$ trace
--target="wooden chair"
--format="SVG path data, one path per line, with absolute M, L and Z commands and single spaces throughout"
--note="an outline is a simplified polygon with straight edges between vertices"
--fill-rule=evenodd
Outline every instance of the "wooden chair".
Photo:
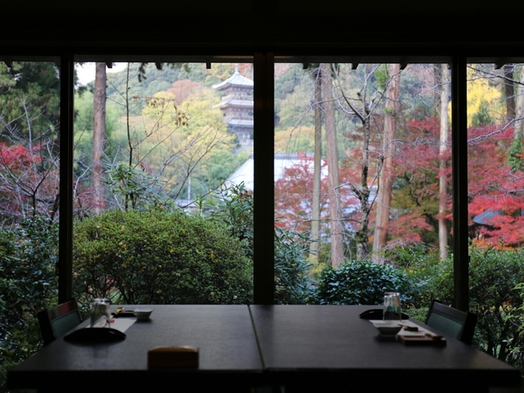
M 466 344 L 471 345 L 477 318 L 476 314 L 459 310 L 443 304 L 434 299 L 427 315 L 426 324 L 427 325 L 444 334 L 458 339 Z
M 81 314 L 80 314 L 77 303 L 75 299 L 70 300 L 50 309 L 39 311 L 37 315 L 44 344 L 47 345 L 57 338 L 62 336 L 82 322 Z

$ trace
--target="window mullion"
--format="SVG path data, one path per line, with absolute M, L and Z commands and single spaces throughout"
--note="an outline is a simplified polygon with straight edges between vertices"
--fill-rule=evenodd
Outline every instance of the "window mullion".
M 453 228 L 454 290 L 455 307 L 465 311 L 469 308 L 468 274 L 469 268 L 468 231 L 468 202 L 467 193 L 468 189 L 467 130 L 467 86 L 466 75 L 467 61 L 464 55 L 453 56 L 452 73 L 452 163 L 453 185 Z
M 274 300 L 274 53 L 256 52 L 254 58 L 254 304 L 272 304 Z
M 59 235 L 59 253 L 58 272 L 59 302 L 64 302 L 72 297 L 72 252 L 73 230 L 73 143 L 74 69 L 74 61 L 72 55 L 62 55 L 60 63 L 60 98 L 61 102 L 60 113 L 60 202 Z

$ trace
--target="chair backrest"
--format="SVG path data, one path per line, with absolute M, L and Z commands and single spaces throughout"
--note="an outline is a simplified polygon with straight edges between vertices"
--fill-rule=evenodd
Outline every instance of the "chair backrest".
M 82 322 L 81 314 L 80 314 L 77 303 L 75 299 L 72 299 L 49 309 L 38 312 L 37 315 L 44 344 L 47 345 L 57 338 L 62 336 Z
M 459 310 L 443 304 L 434 299 L 427 315 L 426 324 L 442 333 L 458 339 L 469 345 L 471 344 L 477 319 L 476 314 Z

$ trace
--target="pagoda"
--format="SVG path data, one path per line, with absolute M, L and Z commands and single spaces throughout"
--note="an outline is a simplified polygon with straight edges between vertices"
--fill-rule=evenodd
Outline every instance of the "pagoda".
M 241 146 L 253 146 L 253 112 L 254 108 L 253 93 L 253 89 L 254 85 L 253 81 L 241 75 L 237 64 L 233 75 L 222 83 L 212 86 L 213 89 L 225 93 L 219 106 L 224 114 L 224 117 L 230 131 L 236 134 Z

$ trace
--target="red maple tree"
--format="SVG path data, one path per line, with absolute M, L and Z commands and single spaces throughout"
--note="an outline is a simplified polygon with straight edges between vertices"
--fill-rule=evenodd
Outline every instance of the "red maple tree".
M 512 142 L 513 128 L 499 125 L 479 127 L 471 127 L 468 131 L 468 206 L 470 231 L 473 242 L 479 245 L 491 245 L 497 247 L 520 247 L 524 241 L 524 172 L 515 171 L 507 164 L 508 150 Z M 442 157 L 439 152 L 440 139 L 438 118 L 431 117 L 420 120 L 409 121 L 399 134 L 395 163 L 396 175 L 389 233 L 390 240 L 406 243 L 421 242 L 438 246 L 438 224 L 439 178 L 444 175 L 449 183 L 449 194 L 444 196 L 448 207 L 444 217 L 448 220 L 451 235 L 452 222 L 451 149 Z M 275 182 L 275 213 L 278 226 L 302 232 L 310 231 L 312 191 L 312 160 L 303 155 L 300 163 L 285 170 L 282 178 Z M 347 187 L 340 187 L 347 232 L 358 223 L 358 201 Z M 341 185 L 356 180 L 358 169 L 350 157 L 358 157 L 353 151 L 341 164 Z M 328 206 L 326 178 L 322 178 L 321 215 L 323 222 L 322 230 L 327 233 Z M 439 162 L 442 158 L 450 163 L 444 171 L 439 168 Z

